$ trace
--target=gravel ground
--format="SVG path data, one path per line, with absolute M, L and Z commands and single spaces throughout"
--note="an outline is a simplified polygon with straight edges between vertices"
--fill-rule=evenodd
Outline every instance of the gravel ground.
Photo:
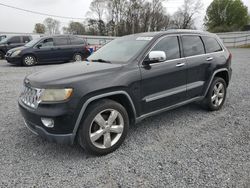
M 89 156 L 78 146 L 59 145 L 54 143 L 50 143 L 34 135 L 25 127 L 17 106 L 17 100 L 23 80 L 26 74 L 42 69 L 49 66 L 38 66 L 29 68 L 12 66 L 0 60 L 0 104 L 1 108 L 0 115 L 0 187 L 121 187 L 221 187 L 250 187 L 250 64 L 250 49 L 232 49 L 233 57 L 233 75 L 231 84 L 228 91 L 228 97 L 223 109 L 218 112 L 208 112 L 193 104 L 147 119 L 131 128 L 125 143 L 116 151 L 106 156 L 100 157 Z M 51 68 L 60 65 L 50 65 Z

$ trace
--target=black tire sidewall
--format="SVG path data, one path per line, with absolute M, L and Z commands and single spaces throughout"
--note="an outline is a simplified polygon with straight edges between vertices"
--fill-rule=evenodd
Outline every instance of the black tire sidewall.
M 27 55 L 23 56 L 22 60 L 22 64 L 25 66 L 34 66 L 37 62 L 36 63 L 36 58 L 32 55 Z M 27 57 L 32 57 L 34 60 L 34 64 L 30 65 L 27 65 L 25 62 L 25 58 Z
M 208 93 L 206 97 L 206 101 L 208 109 L 212 111 L 215 111 L 220 110 L 225 102 L 227 94 L 227 87 L 226 83 L 224 79 L 219 77 L 215 77 L 209 89 Z M 224 87 L 224 91 L 225 93 L 222 103 L 217 107 L 214 106 L 211 99 L 213 92 L 214 86 L 218 83 L 222 83 Z
M 105 155 L 114 151 L 123 143 L 128 132 L 129 126 L 129 118 L 127 112 L 124 107 L 120 104 L 114 101 L 110 100 L 102 100 L 95 103 L 88 108 L 85 112 L 86 115 L 84 116 L 79 129 L 78 132 L 78 141 L 80 145 L 81 146 L 89 153 L 96 155 Z M 96 115 L 106 109 L 114 109 L 118 111 L 122 116 L 124 121 L 124 129 L 122 135 L 117 143 L 111 147 L 107 149 L 101 149 L 94 146 L 90 140 L 89 131 L 91 124 Z

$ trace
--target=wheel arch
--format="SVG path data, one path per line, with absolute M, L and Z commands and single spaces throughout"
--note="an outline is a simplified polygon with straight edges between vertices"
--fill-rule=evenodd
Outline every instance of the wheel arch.
M 228 69 L 226 68 L 221 68 L 223 69 L 219 69 L 215 71 L 210 79 L 209 84 L 208 84 L 206 89 L 205 92 L 204 96 L 206 96 L 211 85 L 213 80 L 214 80 L 215 77 L 219 77 L 223 78 L 226 82 L 227 86 L 229 85 L 229 78 L 230 80 Z
M 136 110 L 133 102 L 132 99 L 129 94 L 125 91 L 121 91 L 116 91 L 102 94 L 94 96 L 88 99 L 82 106 L 77 118 L 74 128 L 73 133 L 75 138 L 76 135 L 83 117 L 84 117 L 84 113 L 89 106 L 95 102 L 102 99 L 108 99 L 113 100 L 117 102 L 123 106 L 126 110 L 129 116 L 130 123 L 135 123 L 136 117 Z

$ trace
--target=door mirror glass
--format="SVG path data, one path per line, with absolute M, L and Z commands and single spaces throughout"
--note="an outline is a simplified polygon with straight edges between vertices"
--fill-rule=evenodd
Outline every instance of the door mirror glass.
M 148 56 L 148 58 L 151 64 L 152 63 L 162 62 L 166 61 L 167 57 L 166 59 L 166 53 L 163 51 L 151 51 Z

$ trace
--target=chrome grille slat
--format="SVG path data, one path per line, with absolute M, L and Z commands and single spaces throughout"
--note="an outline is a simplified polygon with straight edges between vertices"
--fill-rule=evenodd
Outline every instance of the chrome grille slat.
M 39 100 L 42 90 L 42 89 L 33 88 L 25 85 L 23 91 L 21 93 L 20 98 L 23 103 L 27 106 L 32 108 L 35 109 L 37 108 L 39 104 Z

